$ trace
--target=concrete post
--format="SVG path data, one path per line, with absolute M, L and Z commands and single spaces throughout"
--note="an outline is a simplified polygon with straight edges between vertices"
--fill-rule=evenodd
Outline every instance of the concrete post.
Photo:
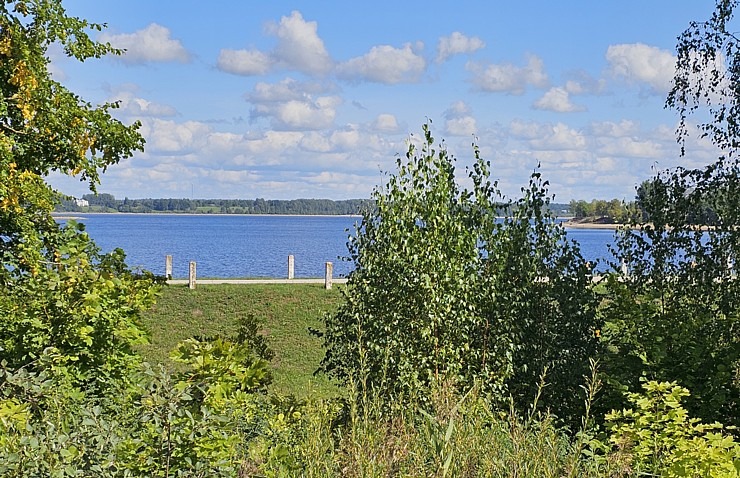
M 621 262 L 621 273 L 624 278 L 627 278 L 628 276 L 628 268 L 627 264 L 623 259 Z
M 332 284 L 333 266 L 332 262 L 326 262 L 325 265 L 325 289 L 329 290 L 330 289 L 332 288 Z
M 189 266 L 189 281 L 188 283 L 189 289 L 195 289 L 196 287 L 196 262 L 194 261 L 190 261 Z
M 289 280 L 294 279 L 294 256 L 289 254 L 288 259 L 288 272 L 287 277 Z
M 165 268 L 165 276 L 167 280 L 172 279 L 172 275 L 173 263 L 172 255 L 166 255 Z

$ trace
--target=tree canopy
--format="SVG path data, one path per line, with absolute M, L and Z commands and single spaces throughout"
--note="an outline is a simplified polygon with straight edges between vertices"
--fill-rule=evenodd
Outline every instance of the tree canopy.
M 89 381 L 124 376 L 125 363 L 131 356 L 130 345 L 143 336 L 136 319 L 137 311 L 151 301 L 154 292 L 151 281 L 132 275 L 125 266 L 123 252 L 101 254 L 79 225 L 59 226 L 50 215 L 59 196 L 44 179 L 52 171 L 77 177 L 95 190 L 101 171 L 143 148 L 144 141 L 138 130 L 139 124 L 125 125 L 110 115 L 115 104 L 91 105 L 52 78 L 49 69 L 48 49 L 53 44 L 60 44 L 65 54 L 82 61 L 118 51 L 91 38 L 90 34 L 105 26 L 67 15 L 59 0 L 0 1 L 0 179 L 0 317 L 0 357 L 9 367 L 66 367 L 75 380 Z
M 665 105 L 677 111 L 680 119 L 677 135 L 682 154 L 691 154 L 687 139 L 694 134 L 709 139 L 716 148 L 717 159 L 708 165 L 693 169 L 680 167 L 660 172 L 638 189 L 639 207 L 648 223 L 638 228 L 620 230 L 615 247 L 616 263 L 623 263 L 630 273 L 626 279 L 609 281 L 605 337 L 610 345 L 606 368 L 613 382 L 637 392 L 644 377 L 662 380 L 676 380 L 692 392 L 687 404 L 691 412 L 709 421 L 720 420 L 732 425 L 740 425 L 740 287 L 737 270 L 740 253 L 740 170 L 737 152 L 740 142 L 739 104 L 740 96 L 740 42 L 735 35 L 734 12 L 738 2 L 734 0 L 718 0 L 712 17 L 706 22 L 693 21 L 678 39 L 676 75 Z

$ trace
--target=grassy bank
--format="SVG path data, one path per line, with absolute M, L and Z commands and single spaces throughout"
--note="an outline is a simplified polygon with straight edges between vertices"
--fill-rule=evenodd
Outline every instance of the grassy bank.
M 157 304 L 143 316 L 146 327 L 151 331 L 151 343 L 141 347 L 140 351 L 146 360 L 153 363 L 161 363 L 173 369 L 177 365 L 169 359 L 169 353 L 178 342 L 193 336 L 232 335 L 236 332 L 238 320 L 252 315 L 264 324 L 262 332 L 267 338 L 276 355 L 272 361 L 274 372 L 274 383 L 271 389 L 282 394 L 329 396 L 336 394 L 337 390 L 325 377 L 312 375 L 323 355 L 320 340 L 308 334 L 308 327 L 322 327 L 321 317 L 324 313 L 335 309 L 342 297 L 338 289 L 327 290 L 317 284 L 251 285 L 203 285 L 192 291 L 181 285 L 165 287 Z

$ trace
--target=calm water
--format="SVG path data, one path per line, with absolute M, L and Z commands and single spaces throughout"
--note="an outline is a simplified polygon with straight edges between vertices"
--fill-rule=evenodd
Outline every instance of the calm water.
M 347 228 L 354 232 L 354 224 L 361 219 L 354 217 L 201 215 L 126 214 L 88 214 L 78 221 L 85 224 L 87 231 L 105 253 L 118 247 L 126 251 L 129 266 L 147 269 L 157 274 L 164 274 L 165 255 L 173 255 L 173 277 L 187 278 L 189 261 L 196 261 L 198 276 L 204 278 L 266 277 L 281 278 L 287 276 L 287 255 L 295 255 L 295 277 L 323 277 L 325 262 L 333 262 L 335 277 L 348 274 L 353 264 L 338 259 L 347 255 Z M 568 236 L 580 242 L 583 256 L 591 262 L 610 257 L 606 244 L 613 241 L 613 230 L 568 230 Z

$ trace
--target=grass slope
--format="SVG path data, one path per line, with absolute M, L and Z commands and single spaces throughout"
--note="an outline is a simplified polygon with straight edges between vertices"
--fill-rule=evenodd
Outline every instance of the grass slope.
M 169 353 L 178 342 L 193 336 L 234 336 L 239 319 L 253 315 L 263 324 L 263 331 L 275 353 L 273 361 L 274 381 L 271 389 L 279 393 L 305 397 L 309 395 L 330 396 L 338 394 L 337 388 L 323 376 L 312 376 L 324 354 L 320 340 L 308 334 L 308 327 L 322 328 L 322 317 L 325 312 L 335 310 L 342 298 L 338 289 L 326 290 L 319 284 L 241 285 L 202 285 L 193 291 L 184 286 L 166 286 L 155 306 L 143 316 L 144 324 L 151 333 L 151 343 L 140 347 L 140 352 L 147 361 L 156 364 L 160 363 L 174 370 L 178 366 L 169 359 Z

